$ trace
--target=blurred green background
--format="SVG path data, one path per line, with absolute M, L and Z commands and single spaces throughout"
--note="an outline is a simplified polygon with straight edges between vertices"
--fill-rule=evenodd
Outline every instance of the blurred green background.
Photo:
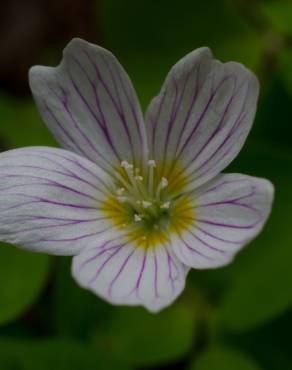
M 0 25 L 0 150 L 31 145 L 57 145 L 41 121 L 28 89 L 27 70 L 33 64 L 55 65 L 60 61 L 62 49 L 71 38 L 78 36 L 108 48 L 118 57 L 132 78 L 144 109 L 152 96 L 156 94 L 169 68 L 186 53 L 200 46 L 210 46 L 218 59 L 240 61 L 256 72 L 261 82 L 261 93 L 257 115 L 252 132 L 242 152 L 228 170 L 269 178 L 276 186 L 276 197 L 272 215 L 263 233 L 242 252 L 231 266 L 213 271 L 193 271 L 189 274 L 186 290 L 173 306 L 154 316 L 139 308 L 113 307 L 78 287 L 70 277 L 70 258 L 55 258 L 21 251 L 12 246 L 2 244 L 0 250 L 0 370 L 144 370 L 148 369 L 173 370 L 292 370 L 292 224 L 292 0 L 208 0 L 203 1 L 191 0 L 172 1 L 166 0 L 48 0 L 12 0 L 1 3 Z

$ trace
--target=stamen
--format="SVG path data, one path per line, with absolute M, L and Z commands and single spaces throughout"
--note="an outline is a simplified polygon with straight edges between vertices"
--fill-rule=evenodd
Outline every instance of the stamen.
M 125 168 L 125 170 L 132 169 L 133 169 L 133 165 L 129 163 L 126 161 L 122 161 L 121 163 L 121 167 Z
M 126 202 L 132 206 L 137 212 L 140 212 L 144 209 L 142 208 L 141 207 L 141 201 L 135 201 L 135 199 L 129 195 L 127 196 L 117 196 L 117 199 L 119 203 L 126 203 Z
M 159 203 L 160 201 L 160 196 L 161 190 L 168 186 L 168 180 L 164 177 L 162 177 L 157 189 L 156 194 L 156 198 Z
M 153 160 L 148 160 L 148 166 L 151 167 L 156 167 L 156 163 L 155 160 L 151 159 Z
M 164 188 L 168 186 L 168 180 L 164 177 L 162 177 L 161 181 L 160 185 L 161 183 L 161 188 Z
M 131 193 L 132 189 L 130 185 L 128 183 L 119 172 L 115 172 L 114 174 L 119 181 L 124 185 L 125 189 L 127 189 L 127 191 Z
M 138 229 L 149 228 L 154 232 L 164 232 L 165 225 L 170 221 L 166 211 L 173 206 L 172 200 L 164 190 L 169 185 L 168 178 L 159 176 L 156 168 L 157 166 L 154 159 L 149 159 L 147 168 L 141 171 L 132 164 L 123 160 L 120 165 L 121 167 L 115 174 L 116 183 L 117 185 L 114 193 L 116 201 L 124 204 L 120 207 L 125 213 L 125 223 L 120 222 L 120 225 L 136 232 Z M 143 233 L 138 237 L 142 240 L 148 242 L 148 235 Z M 132 218 L 129 223 L 128 217 Z
M 161 205 L 160 206 L 161 209 L 169 209 L 170 207 L 171 202 L 169 201 L 166 202 Z
M 156 162 L 153 160 L 149 160 L 148 163 L 149 168 L 148 177 L 148 182 L 149 192 L 152 197 L 153 193 L 154 189 L 153 190 L 154 184 L 154 169 L 156 166 Z
M 128 180 L 129 179 L 132 186 L 133 187 L 129 189 L 129 186 L 127 187 L 130 193 L 132 193 L 134 192 L 137 197 L 141 196 L 141 190 L 139 189 L 137 181 L 136 176 L 134 177 L 133 165 L 128 163 L 127 161 L 122 161 L 121 164 L 121 168 L 122 166 L 125 170 L 128 176 Z M 124 185 L 124 182 L 123 183 Z
M 125 188 L 120 188 L 116 190 L 116 192 L 118 195 L 122 195 L 125 191 Z
M 139 222 L 142 221 L 142 217 L 140 215 L 136 214 L 134 216 L 134 220 L 135 222 Z
M 142 201 L 142 204 L 143 208 L 147 209 L 148 208 L 152 205 L 152 203 L 148 201 Z
M 117 196 L 117 198 L 118 202 L 123 203 L 127 201 L 127 197 L 123 196 Z

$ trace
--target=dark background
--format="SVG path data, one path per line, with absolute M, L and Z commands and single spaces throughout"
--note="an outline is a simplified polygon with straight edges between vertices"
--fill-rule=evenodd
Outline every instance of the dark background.
M 218 59 L 240 61 L 253 70 L 261 81 L 261 93 L 258 111 L 253 130 L 242 152 L 228 170 L 269 178 L 276 186 L 276 196 L 272 215 L 263 233 L 242 252 L 231 266 L 213 271 L 192 271 L 188 278 L 186 290 L 173 306 L 154 316 L 139 308 L 112 307 L 91 294 L 78 288 L 70 276 L 70 258 L 57 258 L 25 252 L 4 244 L 0 246 L 0 370 L 144 370 L 148 369 L 213 370 L 292 370 L 292 222 L 292 1 L 278 0 L 269 1 L 251 0 L 183 0 L 179 1 L 161 0 L 87 0 L 12 0 L 1 2 L 0 25 L 0 150 L 31 145 L 57 145 L 42 123 L 29 91 L 27 79 L 28 68 L 34 64 L 55 65 L 60 62 L 62 49 L 71 38 L 78 36 L 108 48 L 118 57 L 132 78 L 144 109 L 152 96 L 156 94 L 169 68 L 186 53 L 200 46 L 210 46 Z

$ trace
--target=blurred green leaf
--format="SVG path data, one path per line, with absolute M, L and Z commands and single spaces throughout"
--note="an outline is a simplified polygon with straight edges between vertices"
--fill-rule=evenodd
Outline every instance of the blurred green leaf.
M 291 170 L 292 156 L 290 151 L 279 151 L 271 145 L 267 146 L 257 144 L 241 157 L 241 165 L 235 167 L 239 171 L 269 178 L 274 183 L 276 192 L 274 205 L 270 219 L 261 235 L 257 237 L 255 241 L 242 252 L 233 265 L 232 281 L 229 288 L 224 295 L 220 315 L 221 324 L 233 331 L 245 331 L 264 323 L 281 314 L 292 305 L 292 290 L 289 288 L 292 284 L 291 264 L 292 258 L 292 242 L 290 217 L 292 213 L 292 174 Z M 254 173 L 248 170 L 252 162 Z
M 263 140 L 269 140 L 272 144 L 281 145 L 283 147 L 275 148 L 274 155 L 276 151 L 283 152 L 287 146 L 287 148 L 291 148 L 292 125 L 288 125 L 289 118 L 291 114 L 292 96 L 292 79 L 290 79 L 291 84 L 289 93 L 288 81 L 281 80 L 279 77 L 279 72 L 270 77 L 269 83 L 265 85 L 265 89 L 263 89 L 254 127 L 247 141 L 247 146 L 248 146 L 252 138 L 256 138 L 261 141 L 258 146 L 258 151 L 261 151 Z
M 292 34 L 292 21 L 291 23 L 292 15 L 292 2 L 289 0 L 274 0 L 272 1 L 263 1 L 261 4 L 261 9 L 262 13 L 275 29 L 276 31 L 281 32 L 285 34 Z
M 136 365 L 143 366 L 157 364 L 168 363 L 182 357 L 191 349 L 193 341 L 196 335 L 195 316 L 191 309 L 185 306 L 177 304 L 165 310 L 158 314 L 152 314 L 147 312 L 141 308 L 120 308 L 116 310 L 115 314 L 109 323 L 109 327 L 102 331 L 97 332 L 95 341 L 99 347 L 104 343 L 104 350 L 109 352 L 115 357 Z
M 292 311 L 290 310 L 276 319 L 262 327 L 243 334 L 239 336 L 229 335 L 228 342 L 232 346 L 243 349 L 259 362 L 264 370 L 280 370 L 278 369 L 292 370 L 291 353 L 291 332 L 286 328 L 290 328 L 292 324 Z
M 0 247 L 0 324 L 5 324 L 19 316 L 33 304 L 39 295 L 44 285 L 48 275 L 49 269 L 49 257 L 46 255 L 31 253 L 17 249 L 2 243 Z
M 286 87 L 287 91 L 290 95 L 290 100 L 292 97 L 292 50 L 288 49 L 285 49 L 281 54 L 279 60 L 279 69 L 281 77 L 281 80 L 284 86 Z M 291 114 L 291 110 L 289 110 L 286 115 L 287 118 Z M 291 103 L 286 107 L 287 111 L 290 107 Z M 290 134 L 292 130 L 290 128 Z M 287 127 L 287 122 L 286 125 Z
M 152 97 L 157 94 L 165 77 L 172 65 L 186 54 L 199 47 L 204 46 L 210 47 L 214 53 L 215 57 L 226 61 L 233 60 L 243 63 L 252 69 L 258 65 L 264 45 L 262 36 L 254 30 L 236 10 L 228 0 L 209 0 L 208 2 L 187 0 L 180 6 L 170 6 L 167 0 L 157 1 L 153 0 L 136 2 L 132 0 L 126 0 L 120 3 L 113 0 L 104 0 L 98 3 L 98 19 L 102 24 L 106 47 L 111 49 L 121 62 L 133 80 L 144 109 Z
M 6 339 L 2 338 L 0 341 L 0 366 L 1 370 L 77 370 L 83 369 L 90 370 L 129 370 L 129 367 L 124 366 L 122 363 L 117 363 L 106 357 L 91 347 L 82 343 L 66 340 L 56 340 L 52 339 L 44 340 L 26 340 L 26 341 Z
M 260 370 L 260 368 L 249 356 L 244 353 L 237 350 L 220 348 L 212 348 L 206 352 L 201 355 L 198 360 L 193 363 L 188 370 Z
M 3 95 L 0 95 L 0 108 L 1 116 L 0 135 L 1 139 L 7 147 L 17 147 L 37 145 L 38 146 L 46 146 L 44 145 L 53 146 L 57 144 L 43 122 L 34 102 L 32 96 L 29 101 L 26 102 L 14 100 Z
M 54 297 L 53 318 L 55 329 L 59 336 L 79 338 L 87 339 L 91 337 L 93 329 L 94 331 L 97 326 L 101 326 L 110 316 L 112 307 L 92 293 L 79 287 L 76 282 L 72 279 L 71 272 L 72 257 L 63 258 L 58 258 L 57 265 L 57 275 L 55 281 Z

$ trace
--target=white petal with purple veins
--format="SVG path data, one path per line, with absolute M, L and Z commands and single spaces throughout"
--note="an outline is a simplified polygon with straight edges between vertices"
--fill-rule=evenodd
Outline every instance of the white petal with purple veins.
M 212 181 L 198 189 L 194 197 L 193 203 L 195 218 L 194 224 L 192 228 L 185 231 L 179 236 L 172 237 L 172 246 L 175 253 L 182 262 L 191 267 L 198 268 L 210 268 L 225 265 L 232 259 L 236 252 L 244 246 L 260 232 L 264 225 L 271 209 L 273 197 L 273 186 L 268 180 L 237 174 L 229 174 L 227 175 L 220 175 Z
M 181 171 L 190 178 L 189 188 L 194 189 L 215 176 L 231 162 L 241 149 L 251 127 L 255 113 L 258 93 L 258 82 L 253 73 L 240 64 L 232 62 L 224 64 L 212 58 L 212 54 L 208 48 L 202 48 L 194 51 L 183 58 L 170 71 L 160 93 L 151 103 L 146 114 L 146 123 L 150 129 L 149 147 L 153 157 L 160 162 L 180 161 Z
M 139 305 L 145 306 L 151 311 L 156 312 L 168 305 L 181 293 L 184 287 L 186 275 L 188 270 L 169 250 L 169 246 L 160 246 L 156 248 L 145 249 L 119 238 L 100 243 L 94 248 L 89 248 L 85 250 L 79 255 L 74 257 L 72 271 L 73 275 L 82 287 L 89 289 L 110 302 L 114 304 Z
M 101 238 L 108 232 L 112 233 L 111 224 L 100 210 L 100 205 L 104 200 L 110 180 L 105 172 L 88 160 L 66 150 L 41 147 L 34 147 L 13 150 L 0 154 L 0 236 L 2 240 L 15 244 L 27 249 L 54 254 L 69 255 L 74 255 L 97 239 Z
M 123 159 L 136 164 L 145 157 L 147 150 L 146 137 L 142 115 L 135 91 L 128 76 L 114 56 L 109 51 L 79 39 L 73 39 L 64 50 L 64 57 L 62 63 L 56 68 L 37 66 L 33 67 L 30 72 L 30 85 L 41 113 L 48 127 L 63 147 L 86 157 L 104 167 L 119 164 Z

